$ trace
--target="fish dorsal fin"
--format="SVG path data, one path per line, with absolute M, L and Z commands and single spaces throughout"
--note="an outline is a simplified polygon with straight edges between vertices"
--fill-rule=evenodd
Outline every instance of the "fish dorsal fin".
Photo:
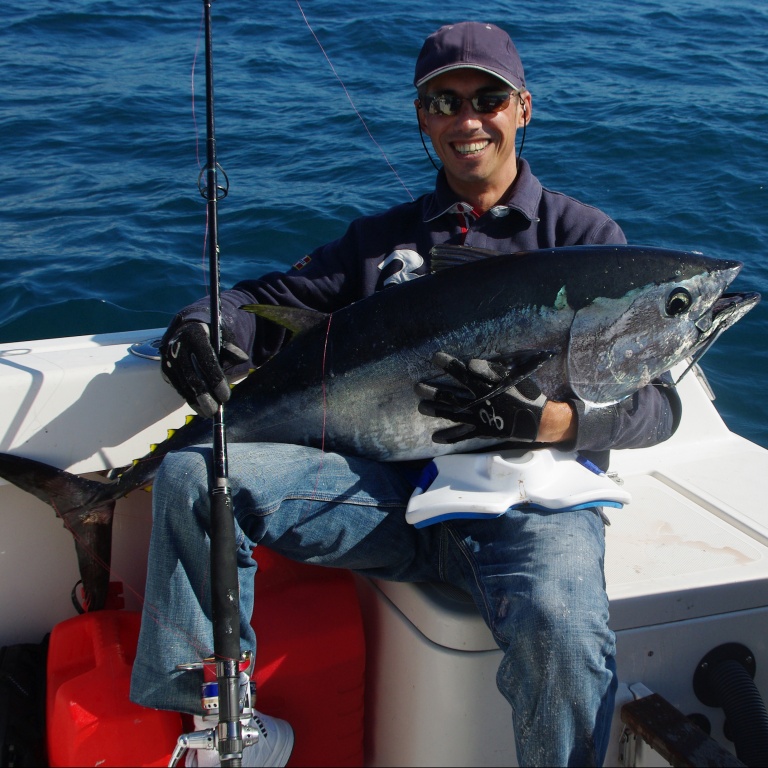
M 443 244 L 434 246 L 430 251 L 431 261 L 431 271 L 434 273 L 462 264 L 474 262 L 493 256 L 498 256 L 499 252 L 488 249 L 479 248 L 468 246 Z
M 247 304 L 241 306 L 240 309 L 250 312 L 258 316 L 271 321 L 291 331 L 294 335 L 307 330 L 327 320 L 328 314 L 314 310 L 292 307 L 261 304 Z

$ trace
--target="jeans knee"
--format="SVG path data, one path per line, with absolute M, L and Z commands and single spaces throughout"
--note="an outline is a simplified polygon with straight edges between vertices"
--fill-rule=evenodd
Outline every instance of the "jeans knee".
M 517 610 L 510 612 L 508 620 L 499 628 L 519 654 L 529 659 L 559 657 L 563 663 L 583 664 L 585 660 L 593 661 L 599 657 L 613 654 L 614 637 L 608 625 L 607 597 L 596 596 L 594 600 L 577 600 L 573 595 L 556 590 L 548 589 L 536 592 L 518 600 Z
M 179 510 L 198 510 L 198 514 L 203 514 L 207 516 L 209 480 L 209 466 L 205 453 L 205 448 L 193 448 L 182 451 L 170 453 L 164 457 L 153 481 L 153 512 L 155 525 L 188 525 L 188 515 L 180 514 Z
M 153 484 L 154 488 L 160 487 L 165 488 L 172 485 L 196 486 L 200 485 L 207 486 L 209 474 L 209 466 L 205 454 L 205 448 L 200 447 L 171 452 L 164 457 L 156 474 Z
M 504 649 L 504 657 L 497 673 L 497 687 L 515 706 L 521 691 L 534 692 L 548 691 L 552 701 L 575 701 L 586 691 L 597 691 L 598 700 L 611 677 L 607 667 L 615 652 L 615 638 L 605 619 L 599 617 L 599 611 L 576 611 L 564 601 L 547 598 L 532 600 L 518 614 L 508 635 L 509 641 Z

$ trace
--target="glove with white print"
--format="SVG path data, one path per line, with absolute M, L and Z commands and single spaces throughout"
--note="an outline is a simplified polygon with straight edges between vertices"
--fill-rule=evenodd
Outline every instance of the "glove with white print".
M 533 379 L 510 375 L 510 370 L 503 365 L 482 359 L 471 359 L 467 365 L 444 352 L 437 352 L 431 361 L 459 382 L 463 387 L 434 386 L 422 381 L 416 388 L 417 394 L 424 398 L 419 405 L 420 413 L 457 422 L 456 426 L 436 431 L 432 437 L 434 443 L 451 444 L 474 438 L 497 438 L 523 442 L 532 442 L 536 440 L 542 415 L 547 399 Z
M 217 360 L 211 341 L 208 324 L 197 321 L 187 321 L 180 324 L 172 324 L 162 338 L 159 350 L 161 357 L 161 371 L 164 379 L 169 382 L 199 415 L 206 417 L 213 416 L 219 405 L 224 403 L 230 398 L 230 387 L 221 364 L 234 365 L 246 362 L 249 358 L 245 352 L 235 345 L 233 335 L 226 327 L 222 328 L 221 360 Z

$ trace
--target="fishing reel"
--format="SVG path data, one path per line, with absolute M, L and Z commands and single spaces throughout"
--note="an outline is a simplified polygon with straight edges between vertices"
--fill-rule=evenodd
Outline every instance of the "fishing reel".
M 187 752 L 201 750 L 218 752 L 220 761 L 241 759 L 241 754 L 220 754 L 220 746 L 222 742 L 231 741 L 233 735 L 227 732 L 228 723 L 222 723 L 219 719 L 219 689 L 217 675 L 217 663 L 215 658 L 211 657 L 199 662 L 177 665 L 179 671 L 203 671 L 203 682 L 201 686 L 201 704 L 203 712 L 202 721 L 211 723 L 210 727 L 180 735 L 168 766 L 177 766 Z M 256 691 L 251 678 L 255 662 L 254 654 L 249 651 L 243 654 L 238 664 L 239 676 L 239 691 L 238 702 L 242 733 L 242 745 L 244 749 L 257 743 L 260 737 L 260 731 L 249 724 L 253 716 Z

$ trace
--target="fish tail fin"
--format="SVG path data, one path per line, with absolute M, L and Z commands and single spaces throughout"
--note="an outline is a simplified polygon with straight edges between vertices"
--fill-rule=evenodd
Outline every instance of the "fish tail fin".
M 112 527 L 115 501 L 110 485 L 78 476 L 29 458 L 0 453 L 0 477 L 35 496 L 51 506 L 74 538 L 80 574 L 85 595 L 83 601 L 86 610 L 98 610 L 104 607 L 107 598 L 110 572 Z

